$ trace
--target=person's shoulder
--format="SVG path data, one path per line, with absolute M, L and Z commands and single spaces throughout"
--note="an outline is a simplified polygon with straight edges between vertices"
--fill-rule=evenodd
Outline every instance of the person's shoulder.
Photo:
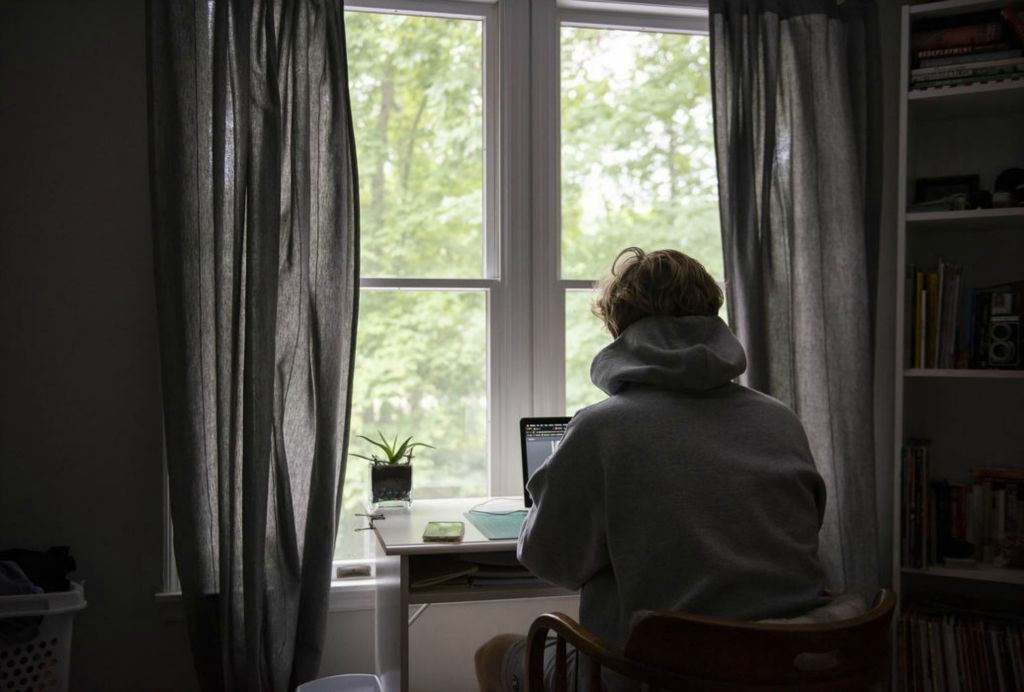
M 803 432 L 803 427 L 799 418 L 792 408 L 782 401 L 772 396 L 745 386 L 736 384 L 737 394 L 746 400 L 748 406 L 756 408 L 756 415 L 759 419 L 777 426 L 790 426 Z
M 619 395 L 613 395 L 603 400 L 579 409 L 572 417 L 569 424 L 570 429 L 594 432 L 606 429 L 622 416 L 623 401 Z

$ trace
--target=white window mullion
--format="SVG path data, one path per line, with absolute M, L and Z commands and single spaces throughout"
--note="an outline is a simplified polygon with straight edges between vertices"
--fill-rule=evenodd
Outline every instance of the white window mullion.
M 500 3 L 498 54 L 500 93 L 500 106 L 493 112 L 497 115 L 499 151 L 497 175 L 501 260 L 501 283 L 491 294 L 491 341 L 494 357 L 492 397 L 490 491 L 491 495 L 518 495 L 522 484 L 517 420 L 532 413 L 532 342 L 530 248 L 530 151 L 523 143 L 530 139 L 530 55 L 525 49 L 529 33 L 529 5 L 524 2 Z
M 559 30 L 555 0 L 531 0 L 531 54 L 532 195 L 533 303 L 535 331 L 533 341 L 534 365 L 533 375 L 534 389 L 533 403 L 534 415 L 563 415 L 565 408 L 565 379 L 564 294 L 559 284 L 561 255 L 560 220 L 560 155 Z

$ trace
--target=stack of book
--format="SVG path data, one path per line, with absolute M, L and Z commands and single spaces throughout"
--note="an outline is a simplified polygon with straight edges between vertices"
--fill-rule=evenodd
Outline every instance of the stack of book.
M 1024 21 L 1011 4 L 1002 9 L 917 23 L 910 38 L 914 62 L 910 77 L 911 90 L 956 86 L 982 82 L 1024 78 Z
M 485 587 L 521 585 L 541 582 L 515 560 L 514 556 L 509 558 L 502 554 L 486 553 L 472 554 L 422 556 L 410 565 L 410 589 L 417 591 L 442 586 Z
M 930 480 L 928 471 L 930 448 L 928 440 L 910 440 L 903 449 L 901 539 L 902 563 L 904 567 L 921 568 L 936 564 L 964 568 L 975 568 L 978 564 L 1004 568 L 1024 568 L 1024 469 L 989 468 L 972 470 L 970 483 L 949 483 L 943 480 Z
M 909 341 L 911 348 L 909 363 L 912 368 L 952 368 L 956 366 L 958 313 L 961 290 L 960 286 L 962 266 L 945 263 L 940 259 L 938 268 L 934 270 L 921 270 L 911 264 L 909 279 L 912 283 L 908 292 L 911 300 L 911 309 L 907 311 L 913 322 L 908 331 Z
M 1024 618 L 1017 614 L 957 610 L 951 611 L 940 603 L 932 607 L 926 606 L 907 609 L 898 620 L 900 646 L 897 655 L 898 675 L 902 683 L 898 688 L 906 690 L 941 690 L 958 691 L 1024 690 Z
M 901 563 L 904 567 L 915 568 L 925 568 L 929 563 L 928 547 L 929 541 L 929 501 L 928 465 L 931 443 L 927 440 L 912 440 L 907 442 L 902 451 L 901 484 L 902 513 L 901 518 Z

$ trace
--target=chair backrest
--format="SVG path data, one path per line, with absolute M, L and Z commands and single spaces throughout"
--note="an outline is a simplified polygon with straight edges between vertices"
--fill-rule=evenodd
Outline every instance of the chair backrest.
M 880 590 L 871 609 L 859 617 L 834 622 L 805 624 L 743 622 L 672 612 L 647 612 L 638 614 L 624 652 L 616 652 L 565 616 L 540 616 L 531 629 L 528 651 L 530 690 L 543 690 L 543 648 L 548 628 L 588 656 L 596 669 L 607 668 L 662 690 L 738 690 L 776 689 L 839 692 L 888 687 L 890 626 L 896 600 L 892 591 Z M 578 689 L 600 690 L 599 672 L 598 677 Z M 565 665 L 556 663 L 556 668 L 564 671 Z

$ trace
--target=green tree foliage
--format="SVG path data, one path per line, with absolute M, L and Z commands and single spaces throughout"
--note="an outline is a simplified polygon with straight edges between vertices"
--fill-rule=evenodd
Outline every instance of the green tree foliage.
M 483 137 L 482 22 L 361 12 L 346 13 L 351 98 L 359 164 L 363 275 L 370 277 L 439 277 L 480 278 L 483 265 Z
M 718 280 L 723 277 L 710 95 L 709 48 L 708 37 L 633 31 L 616 31 L 565 27 L 561 32 L 561 122 L 562 278 L 595 280 L 607 273 L 616 254 L 628 245 L 647 249 L 676 248 L 700 260 Z M 595 353 L 611 338 L 589 311 L 590 301 L 577 292 L 566 296 L 566 402 L 568 414 L 605 397 L 589 380 L 589 365 Z

